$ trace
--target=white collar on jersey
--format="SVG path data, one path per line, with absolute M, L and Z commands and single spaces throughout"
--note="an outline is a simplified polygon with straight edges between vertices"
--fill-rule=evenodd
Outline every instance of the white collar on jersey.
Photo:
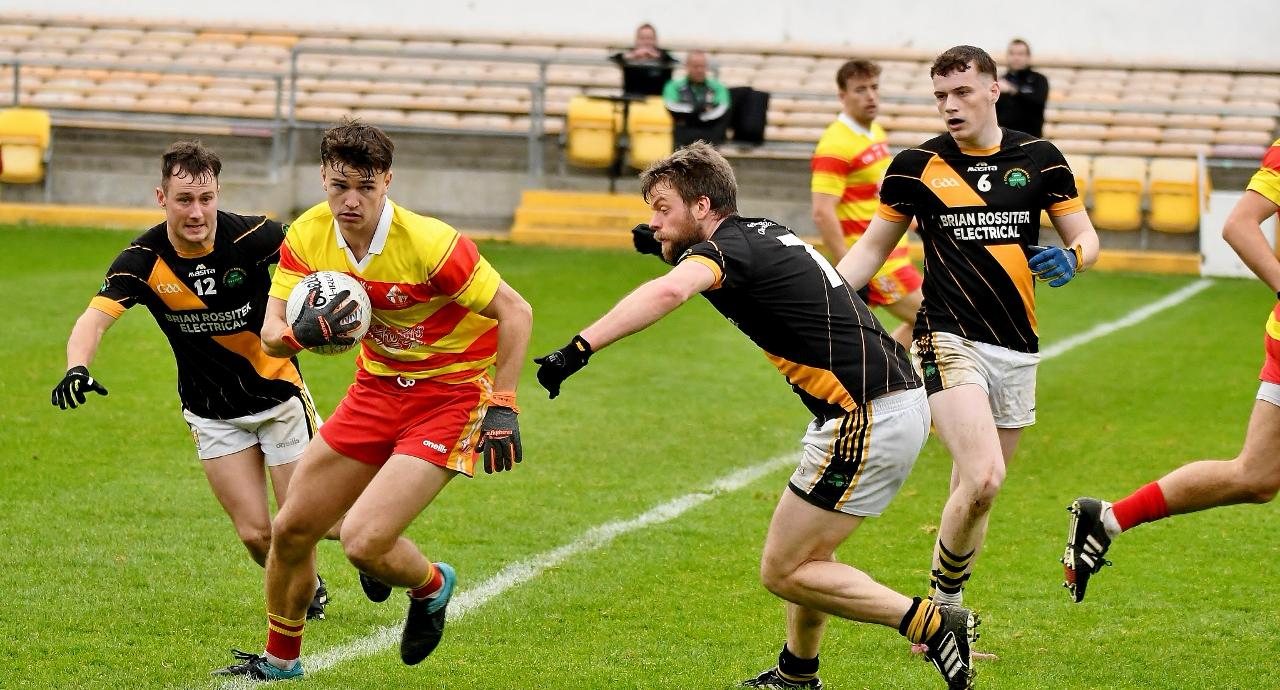
M 871 137 L 872 133 L 871 129 L 863 127 L 845 113 L 841 112 L 838 118 L 839 121 L 844 124 L 855 133 L 862 135 L 866 137 Z
M 357 261 L 350 249 L 339 227 L 335 218 L 333 226 L 337 241 L 337 245 L 346 253 L 348 259 L 358 270 L 363 271 L 367 266 L 373 255 L 380 254 L 384 248 L 389 234 L 389 230 L 393 217 L 393 204 L 388 196 L 385 200 L 382 212 L 368 251 L 362 260 Z

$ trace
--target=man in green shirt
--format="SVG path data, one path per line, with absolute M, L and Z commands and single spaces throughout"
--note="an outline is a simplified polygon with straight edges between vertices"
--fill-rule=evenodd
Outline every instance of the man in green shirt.
M 668 80 L 664 88 L 663 97 L 666 108 L 672 114 L 675 126 L 674 132 L 675 146 L 679 148 L 699 139 L 714 144 L 724 143 L 730 99 L 728 91 L 722 84 L 707 74 L 708 59 L 704 51 L 691 51 L 687 57 L 685 78 Z

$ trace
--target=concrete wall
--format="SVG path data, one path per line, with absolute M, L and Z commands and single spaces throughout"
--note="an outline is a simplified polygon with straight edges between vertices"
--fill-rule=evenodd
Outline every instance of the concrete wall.
M 801 42 L 858 46 L 900 46 L 939 50 L 964 42 L 1001 52 L 1011 36 L 1025 37 L 1039 54 L 1128 58 L 1155 56 L 1195 60 L 1275 60 L 1275 30 L 1280 24 L 1280 3 L 1275 0 L 1222 0 L 1211 4 L 1200 0 L 1078 0 L 1068 3 L 1038 1 L 976 0 L 953 5 L 932 0 L 859 1 L 809 0 L 782 2 L 755 0 L 705 0 L 696 3 L 656 0 L 645 3 L 600 2 L 596 0 L 469 0 L 465 2 L 400 2 L 358 6 L 346 0 L 222 0 L 201 5 L 194 16 L 168 1 L 142 0 L 107 5 L 98 0 L 42 0 L 40 12 L 177 18 L 183 20 L 259 21 L 295 25 L 384 27 L 465 30 L 509 33 L 532 32 L 566 35 L 617 36 L 619 43 L 628 42 L 637 23 L 654 22 L 664 40 L 688 42 L 716 38 L 727 41 Z

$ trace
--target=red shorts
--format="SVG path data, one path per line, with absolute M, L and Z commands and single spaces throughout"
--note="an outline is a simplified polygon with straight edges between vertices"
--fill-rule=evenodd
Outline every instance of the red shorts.
M 868 306 L 884 306 L 893 304 L 903 299 L 911 293 L 920 289 L 923 282 L 922 274 L 910 262 L 891 270 L 883 270 L 875 275 L 868 283 Z
M 394 454 L 404 454 L 472 476 L 475 463 L 474 449 L 487 406 L 491 383 L 487 376 L 477 381 L 457 384 L 447 384 L 425 379 L 376 376 L 358 369 L 355 381 L 333 414 L 320 428 L 319 433 L 335 451 L 362 462 L 381 466 Z
M 1264 334 L 1264 343 L 1265 357 L 1264 364 L 1260 373 L 1260 380 L 1271 383 L 1280 384 L 1280 303 L 1278 303 L 1269 316 Z

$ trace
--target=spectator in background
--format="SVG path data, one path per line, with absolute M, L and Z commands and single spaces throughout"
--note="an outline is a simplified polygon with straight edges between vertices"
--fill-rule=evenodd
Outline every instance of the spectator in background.
M 1045 108 L 1049 93 L 1049 81 L 1044 75 L 1031 69 L 1030 65 L 1031 53 L 1028 42 L 1015 37 L 1007 47 L 1006 62 L 1007 71 L 999 80 L 1000 96 L 996 105 L 998 122 L 1003 127 L 1041 137 L 1043 128 Z
M 708 76 L 708 57 L 704 51 L 696 50 L 688 53 L 685 78 L 668 80 L 663 91 L 664 104 L 674 119 L 674 142 L 677 149 L 698 140 L 703 140 L 717 146 L 725 141 L 730 98 L 727 89 L 715 78 Z
M 629 95 L 652 96 L 662 95 L 665 84 L 671 79 L 674 65 L 678 62 L 670 53 L 657 45 L 656 30 L 651 24 L 645 23 L 636 28 L 634 45 L 631 49 L 614 54 L 609 58 L 623 68 L 623 92 Z

